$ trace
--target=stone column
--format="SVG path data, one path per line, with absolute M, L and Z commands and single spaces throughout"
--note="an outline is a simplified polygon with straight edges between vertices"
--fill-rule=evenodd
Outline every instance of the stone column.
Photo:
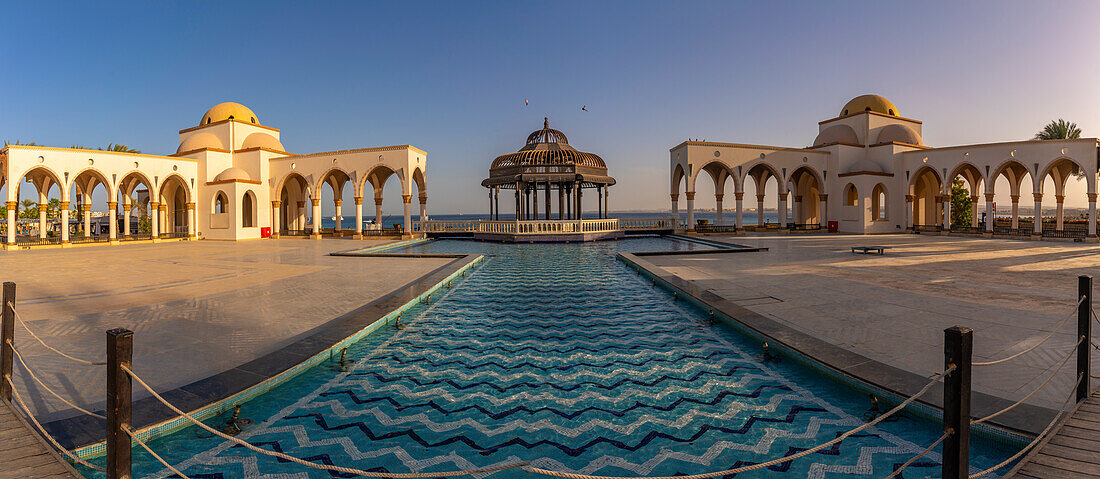
M 907 194 L 905 197 L 906 204 L 905 211 L 906 231 L 913 231 L 914 227 L 913 208 L 914 199 L 914 195 Z
M 544 217 L 547 221 L 551 219 L 551 195 L 550 184 L 551 183 L 547 182 L 544 187 L 545 197 L 545 213 Z
M 685 229 L 692 231 L 696 230 L 695 229 L 694 200 L 695 192 L 690 192 L 686 192 L 687 208 L 687 224 Z
M 61 225 L 61 236 L 62 244 L 67 244 L 70 242 L 69 225 L 69 219 L 70 221 L 69 213 L 70 201 L 60 201 Z
M 419 213 L 419 220 L 423 221 L 427 220 L 427 199 L 426 195 L 419 195 L 419 206 L 420 204 Z
M 295 229 L 300 232 L 304 232 L 305 226 L 304 222 L 305 218 L 305 207 L 306 203 L 303 199 L 303 201 L 296 201 L 295 222 Z
M 576 210 L 577 214 L 576 219 L 581 221 L 583 218 L 583 214 L 582 199 L 583 195 L 581 185 L 578 183 L 576 187 Z
M 1033 235 L 1042 235 L 1042 201 L 1043 193 L 1034 193 L 1034 214 L 1033 212 L 1034 220 L 1034 224 Z
M 380 228 L 384 228 L 384 225 L 382 225 L 383 219 L 383 212 L 382 205 L 383 199 L 380 197 L 376 197 L 375 200 L 376 209 L 375 214 L 375 221 L 379 226 Z
M 196 211 L 196 207 L 194 202 L 190 202 L 186 204 L 188 218 L 187 219 L 187 233 L 189 239 L 196 239 Z
M 1064 195 L 1055 195 L 1056 201 L 1056 231 L 1063 231 L 1064 227 Z
M 156 239 L 159 237 L 159 216 L 158 211 L 159 203 L 152 200 L 149 204 L 149 213 L 151 232 L 151 238 Z
M 757 197 L 757 211 L 758 217 L 757 226 L 763 227 L 765 223 L 764 214 L 764 199 L 765 195 L 761 193 L 756 195 Z
M 609 196 L 609 190 L 606 184 L 603 188 L 604 192 L 603 197 L 603 202 L 604 218 L 609 218 L 608 202 Z
M 86 236 L 91 236 L 91 231 L 90 227 L 91 221 L 91 207 L 90 202 L 83 205 L 83 218 L 85 233 Z
M 494 186 L 492 190 L 493 190 L 494 212 L 494 216 L 489 219 L 493 220 L 499 220 L 499 198 L 500 186 Z
M 7 201 L 7 246 L 14 248 L 16 243 L 16 214 L 18 206 L 18 202 L 14 201 Z
M 992 234 L 995 220 L 994 201 L 994 194 L 987 193 L 985 196 L 986 204 L 986 217 L 985 232 L 991 234 Z
M 1096 225 L 1096 207 L 1097 193 L 1088 193 L 1089 210 L 1088 217 L 1088 238 L 1097 238 Z
M 108 212 L 109 240 L 113 243 L 117 243 L 118 236 L 117 235 L 117 202 L 108 202 Z
M 158 215 L 160 222 L 161 227 L 160 228 L 162 235 L 169 233 L 169 227 L 167 219 L 166 208 L 167 204 L 162 202 L 158 206 Z
M 723 215 L 723 203 L 724 194 L 720 193 L 715 194 L 716 204 L 716 225 L 722 223 Z
M 558 220 L 564 220 L 566 216 L 566 207 L 564 190 L 559 183 L 558 185 L 559 199 L 559 211 Z
M 278 200 L 271 200 L 272 216 L 272 227 L 271 238 L 276 239 L 280 237 L 281 213 L 281 202 Z
M 132 203 L 123 203 L 123 238 L 130 238 L 132 235 L 131 214 L 132 210 Z
M 678 203 L 679 194 L 677 193 L 670 194 L 671 200 L 671 214 L 674 219 L 675 223 L 674 228 L 678 227 L 680 218 L 679 216 Z
M 1018 211 L 1019 201 L 1020 195 L 1010 195 L 1011 201 L 1011 228 L 1015 230 L 1015 229 L 1019 228 L 1019 218 Z
M 736 226 L 736 231 L 743 231 L 743 200 L 744 192 L 735 192 Z
M 315 239 L 321 239 L 320 229 L 321 231 L 322 216 L 320 202 L 320 198 L 311 199 L 312 203 L 312 232 L 311 237 Z
M 971 195 L 971 202 L 972 216 L 971 227 L 977 228 L 978 224 L 978 211 L 977 209 L 979 197 L 976 195 Z
M 518 182 L 515 191 L 515 219 L 518 221 L 521 217 L 521 211 L 520 188 Z
M 794 200 L 792 207 L 793 214 L 792 219 L 792 223 L 797 225 L 803 223 L 803 217 L 802 219 L 803 211 L 803 196 L 799 195 L 793 197 Z
M 342 229 L 342 216 L 341 212 L 342 200 L 338 199 L 339 200 L 334 200 L 334 208 L 335 206 L 334 214 L 335 218 L 334 229 L 334 233 L 339 233 Z
M 944 231 L 950 230 L 951 224 L 951 195 L 941 195 L 943 214 L 943 227 Z
M 402 195 L 404 219 L 404 233 L 409 235 L 412 231 L 411 218 L 411 195 Z
M 47 226 L 46 211 L 49 203 L 44 202 L 40 202 L 38 206 L 39 208 L 39 236 L 41 240 L 47 237 Z
M 360 196 L 354 196 L 355 210 L 355 238 L 362 238 L 363 220 L 363 208 L 362 203 L 363 198 Z
M 779 226 L 782 230 L 782 228 L 786 228 L 787 224 L 787 193 L 780 193 L 778 200 L 778 207 L 777 209 Z
M 823 227 L 827 227 L 828 223 L 827 218 L 827 194 L 819 194 L 819 224 Z

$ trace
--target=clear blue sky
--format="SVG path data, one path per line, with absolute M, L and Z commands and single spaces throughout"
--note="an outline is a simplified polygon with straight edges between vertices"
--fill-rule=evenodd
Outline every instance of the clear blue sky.
M 861 93 L 878 93 L 892 100 L 905 116 L 923 120 L 925 142 L 933 146 L 1030 138 L 1049 119 L 1063 117 L 1081 124 L 1086 136 L 1100 135 L 1100 29 L 1096 29 L 1100 3 L 996 2 L 666 2 L 366 2 L 344 3 L 288 2 L 23 2 L 7 5 L 0 35 L 0 87 L 4 100 L 0 137 L 53 145 L 125 143 L 152 154 L 174 153 L 179 129 L 195 125 L 207 107 L 226 100 L 250 105 L 264 123 L 282 129 L 284 146 L 294 153 L 409 143 L 429 151 L 430 209 L 436 213 L 483 212 L 487 200 L 479 185 L 493 156 L 516 150 L 547 114 L 578 148 L 603 155 L 619 183 L 611 193 L 612 210 L 668 208 L 668 149 L 689 137 L 803 147 L 813 141 L 818 121 L 835 116 L 845 101 Z M 387 202 L 397 209 L 397 188 L 388 187 Z

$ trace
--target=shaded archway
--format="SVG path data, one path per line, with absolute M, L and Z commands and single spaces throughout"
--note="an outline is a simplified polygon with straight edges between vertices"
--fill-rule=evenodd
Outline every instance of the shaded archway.
M 401 183 L 401 177 L 396 171 L 385 165 L 377 165 L 368 172 L 361 186 L 362 197 L 367 198 L 373 198 L 375 206 L 375 215 L 374 222 L 368 227 L 372 229 L 385 229 L 385 223 L 389 220 L 392 224 L 391 216 L 384 216 L 383 201 L 385 191 L 385 187 L 391 178 L 395 178 Z M 402 191 L 402 200 L 404 202 L 406 194 L 403 187 L 399 184 L 398 186 Z M 367 185 L 370 185 L 370 195 L 365 194 Z
M 344 215 L 343 206 L 344 188 L 351 180 L 350 175 L 342 169 L 334 167 L 322 175 L 319 182 L 313 187 L 314 195 L 312 199 L 314 207 L 314 216 L 321 219 L 319 231 L 328 232 L 339 235 L 344 231 Z M 326 228 L 325 216 L 321 212 L 322 199 L 327 196 L 331 197 L 333 206 L 332 228 Z
M 150 238 L 152 230 L 152 218 L 150 210 L 152 183 L 149 178 L 139 171 L 133 171 L 128 173 L 119 181 L 117 194 L 119 206 L 122 210 L 121 234 L 120 239 L 125 240 Z
M 67 235 L 62 235 L 63 225 L 68 221 L 62 221 L 62 206 L 66 197 L 63 190 L 63 184 L 56 172 L 44 166 L 34 166 L 22 175 L 23 182 L 17 186 L 16 198 L 22 199 L 15 205 L 16 213 L 16 243 L 21 245 L 34 244 L 57 244 L 68 240 Z M 23 187 L 33 188 L 33 191 L 24 191 Z M 51 199 L 51 192 L 55 192 Z
M 159 201 L 155 227 L 161 237 L 178 238 L 184 238 L 188 236 L 189 230 L 189 212 L 188 212 L 190 193 L 186 184 L 180 176 L 174 174 L 167 177 L 161 184 L 158 196 Z
M 796 227 L 819 227 L 823 222 L 825 209 L 824 204 L 827 197 L 821 193 L 822 185 L 817 172 L 806 166 L 802 166 L 796 169 L 790 176 L 790 183 L 792 187 L 793 199 L 793 216 Z
M 241 204 L 241 224 L 242 228 L 248 228 L 255 227 L 257 223 L 256 204 L 256 200 L 254 192 L 252 190 L 248 190 L 242 195 Z
M 70 213 L 70 217 L 77 219 L 70 227 L 70 238 L 72 243 L 101 242 L 107 242 L 117 234 L 110 209 L 115 197 L 111 184 L 103 173 L 93 167 L 88 167 L 74 176 L 70 184 L 69 196 L 72 200 L 69 205 L 74 209 Z M 100 201 L 96 202 L 99 208 L 93 208 L 94 195 L 97 191 L 101 191 Z
M 910 198 L 912 198 L 912 207 L 911 216 L 914 229 L 919 230 L 923 228 L 942 228 L 943 224 L 942 206 L 943 186 L 940 176 L 931 168 L 926 166 L 918 170 L 911 180 L 910 186 Z
M 303 176 L 296 172 L 291 172 L 283 179 L 278 189 L 279 193 L 276 209 L 280 212 L 274 224 L 273 235 L 277 237 L 278 235 L 297 236 L 308 234 L 307 223 L 307 212 L 311 209 L 307 207 L 307 201 L 310 196 L 310 185 Z
M 956 205 L 951 205 L 951 230 L 972 231 L 979 227 L 978 221 L 979 217 L 978 211 L 979 193 L 983 187 L 984 179 L 979 169 L 967 161 L 956 167 L 949 176 L 951 184 L 947 186 L 948 201 L 953 201 L 955 185 L 960 182 L 962 187 L 966 192 L 966 199 L 957 207 L 962 208 L 969 208 L 968 215 L 960 211 L 954 211 Z
M 872 206 L 871 207 L 871 214 L 872 221 L 884 221 L 888 220 L 888 197 L 887 190 L 884 184 L 878 182 L 872 190 L 871 197 Z
M 1040 175 L 1036 185 L 1037 189 L 1034 196 L 1036 209 L 1041 210 L 1043 202 L 1049 197 L 1049 193 L 1054 193 L 1056 207 L 1053 221 L 1044 222 L 1041 232 L 1044 236 L 1085 238 L 1088 227 L 1088 221 L 1075 221 L 1068 225 L 1066 223 L 1064 205 L 1067 185 L 1072 182 L 1076 183 L 1085 181 L 1084 169 L 1076 162 L 1067 158 L 1059 158 L 1049 164 Z
M 1019 213 L 1019 202 L 1025 186 L 1034 191 L 1034 182 L 1027 168 L 1017 161 L 1013 160 L 1008 160 L 997 167 L 991 175 L 987 187 L 988 198 L 1003 197 L 1004 190 L 1008 189 L 1010 209 L 1008 218 L 998 218 L 995 210 L 992 228 L 993 234 L 1027 235 L 1034 231 L 1034 218 L 1022 225 Z M 995 206 L 989 209 L 997 210 Z
M 747 179 L 752 178 L 752 182 L 755 187 L 757 227 L 763 228 L 768 225 L 767 219 L 769 215 L 765 208 L 765 199 L 770 194 L 777 199 L 776 225 L 785 224 L 785 207 L 780 212 L 780 205 L 785 206 L 785 202 L 782 198 L 785 192 L 780 183 L 780 176 L 774 168 L 764 163 L 758 163 L 747 171 L 745 184 L 749 183 Z

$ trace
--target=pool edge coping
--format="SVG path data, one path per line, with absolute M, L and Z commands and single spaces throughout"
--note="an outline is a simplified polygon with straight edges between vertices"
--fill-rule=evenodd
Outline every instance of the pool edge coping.
M 819 339 L 773 320 L 726 299 L 629 252 L 619 252 L 618 258 L 640 273 L 651 278 L 662 287 L 683 294 L 698 307 L 710 311 L 740 332 L 766 340 L 794 359 L 827 375 L 828 379 L 842 383 L 861 391 L 879 394 L 880 398 L 896 404 L 916 393 L 929 382 L 929 378 L 878 361 Z M 977 435 L 1001 442 L 1007 441 L 1015 445 L 1026 445 L 1036 434 L 1044 429 L 1057 411 L 1025 403 L 1001 415 L 998 420 L 971 426 Z M 974 391 L 972 395 L 971 417 L 981 417 L 1005 408 L 1015 402 L 985 393 Z M 938 421 L 942 418 L 942 381 L 914 403 L 919 414 Z

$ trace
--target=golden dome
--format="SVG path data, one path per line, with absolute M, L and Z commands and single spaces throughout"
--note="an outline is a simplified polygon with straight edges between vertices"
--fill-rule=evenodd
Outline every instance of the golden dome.
M 881 96 L 870 94 L 868 95 L 862 95 L 855 98 L 846 103 L 839 116 L 846 116 L 859 113 L 865 111 L 870 111 L 892 116 L 900 116 L 898 110 L 893 103 Z
M 225 146 L 217 136 L 207 132 L 198 132 L 191 135 L 184 139 L 178 148 L 176 153 L 181 153 L 206 148 L 226 149 Z
M 257 132 L 247 136 L 243 142 L 242 149 L 247 149 L 257 147 L 261 147 L 281 151 L 285 151 L 285 150 L 282 144 L 272 136 L 264 133 Z
M 232 102 L 225 102 L 214 106 L 205 113 L 200 122 L 200 126 L 216 122 L 232 119 L 248 123 L 259 124 L 258 119 L 253 111 L 247 107 L 238 103 Z

